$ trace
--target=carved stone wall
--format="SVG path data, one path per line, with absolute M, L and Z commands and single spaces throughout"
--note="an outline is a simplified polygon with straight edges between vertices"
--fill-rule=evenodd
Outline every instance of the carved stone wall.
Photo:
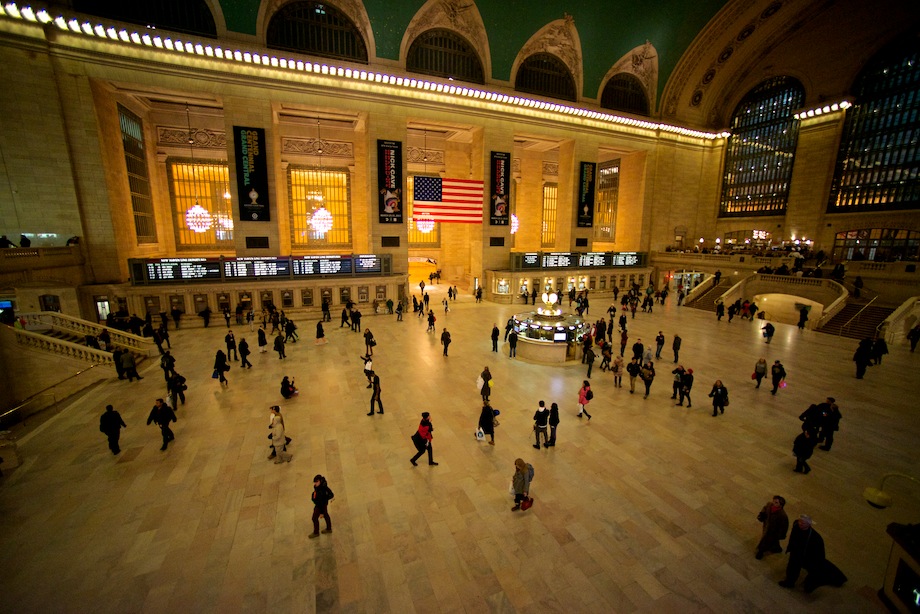
M 444 150 L 428 149 L 410 146 L 406 148 L 406 161 L 409 163 L 425 164 L 441 166 L 445 165 L 445 154 Z
M 290 137 L 282 137 L 281 142 L 281 150 L 282 154 L 291 154 L 315 156 L 321 155 L 324 157 L 354 159 L 354 145 L 350 142 L 332 141 L 325 139 Z
M 575 81 L 577 97 L 581 97 L 583 89 L 583 59 L 580 40 L 574 23 L 574 19 L 571 15 L 565 14 L 564 18 L 552 21 L 532 36 L 522 48 L 515 61 L 512 72 L 512 83 L 521 63 L 529 57 L 538 53 L 549 53 L 560 59 L 570 71 Z
M 226 132 L 207 129 L 192 128 L 191 132 L 192 146 L 197 149 L 219 149 L 226 150 Z M 188 128 L 165 126 L 157 126 L 157 144 L 163 146 L 173 146 L 190 147 L 189 141 L 190 133 Z
M 636 47 L 622 57 L 607 73 L 602 81 L 600 90 L 598 92 L 598 102 L 601 98 L 603 90 L 610 78 L 618 74 L 625 73 L 633 75 L 640 81 L 648 99 L 650 113 L 654 114 L 657 102 L 658 66 L 658 53 L 656 48 L 647 40 L 643 45 Z
M 431 29 L 447 29 L 462 35 L 474 48 L 483 66 L 485 76 L 487 80 L 491 77 L 491 53 L 489 49 L 487 33 L 480 13 L 474 2 L 467 0 L 429 0 L 418 11 L 406 30 L 400 51 L 400 55 L 403 65 L 412 42 L 421 34 Z

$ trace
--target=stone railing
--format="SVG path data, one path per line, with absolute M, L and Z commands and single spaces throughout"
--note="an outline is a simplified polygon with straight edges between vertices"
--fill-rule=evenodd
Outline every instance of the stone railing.
M 774 268 L 785 264 L 791 269 L 794 265 L 796 260 L 794 257 L 785 255 L 769 256 L 759 256 L 751 254 L 725 254 L 657 251 L 650 253 L 650 262 L 658 267 L 664 263 L 676 263 L 698 264 L 714 269 L 722 267 L 726 268 L 731 267 L 745 269 L 758 269 L 763 266 L 770 266 Z M 723 270 L 724 275 L 729 273 Z
M 756 295 L 773 293 L 794 295 L 813 301 L 822 305 L 821 315 L 817 321 L 811 320 L 805 325 L 811 329 L 820 328 L 845 306 L 849 293 L 846 288 L 833 280 L 822 278 L 802 278 L 794 276 L 755 274 L 741 280 L 724 293 L 718 298 L 728 306 L 737 299 L 749 299 Z
M 79 265 L 83 263 L 83 255 L 79 245 L 74 246 L 14 248 L 0 249 L 0 272 L 62 267 Z
M 146 356 L 152 356 L 159 353 L 152 340 L 119 330 L 56 312 L 38 312 L 19 314 L 26 322 L 25 326 L 27 330 L 34 330 L 51 329 L 74 334 L 83 337 L 87 335 L 98 336 L 104 330 L 108 331 L 113 345 Z
M 915 296 L 905 302 L 893 312 L 886 319 L 879 327 L 881 333 L 884 337 L 889 345 L 900 343 L 906 340 L 907 332 L 920 321 L 920 296 Z
M 99 350 L 75 343 L 47 336 L 39 333 L 21 329 L 14 329 L 17 343 L 22 346 L 59 355 L 65 357 L 95 364 L 114 365 L 111 353 L 104 350 Z

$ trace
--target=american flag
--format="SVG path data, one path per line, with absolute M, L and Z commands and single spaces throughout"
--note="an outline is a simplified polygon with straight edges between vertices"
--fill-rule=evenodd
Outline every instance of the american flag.
M 414 180 L 413 218 L 429 219 L 438 222 L 482 223 L 484 190 L 482 181 L 416 176 Z

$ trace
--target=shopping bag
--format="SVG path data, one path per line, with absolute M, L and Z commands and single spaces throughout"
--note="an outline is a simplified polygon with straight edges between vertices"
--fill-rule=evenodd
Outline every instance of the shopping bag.
M 475 435 L 476 439 L 482 441 L 484 438 L 484 433 L 481 427 L 480 428 L 479 427 L 475 433 Z

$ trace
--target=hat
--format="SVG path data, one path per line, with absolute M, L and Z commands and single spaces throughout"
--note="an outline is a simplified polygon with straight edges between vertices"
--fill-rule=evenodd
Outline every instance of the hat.
M 802 514 L 804 515 L 800 515 L 799 520 L 805 524 L 809 527 L 811 527 L 813 523 L 813 522 L 810 516 L 806 515 Z
M 428 412 L 424 412 L 421 414 L 422 418 L 426 419 L 430 417 L 430 413 Z

